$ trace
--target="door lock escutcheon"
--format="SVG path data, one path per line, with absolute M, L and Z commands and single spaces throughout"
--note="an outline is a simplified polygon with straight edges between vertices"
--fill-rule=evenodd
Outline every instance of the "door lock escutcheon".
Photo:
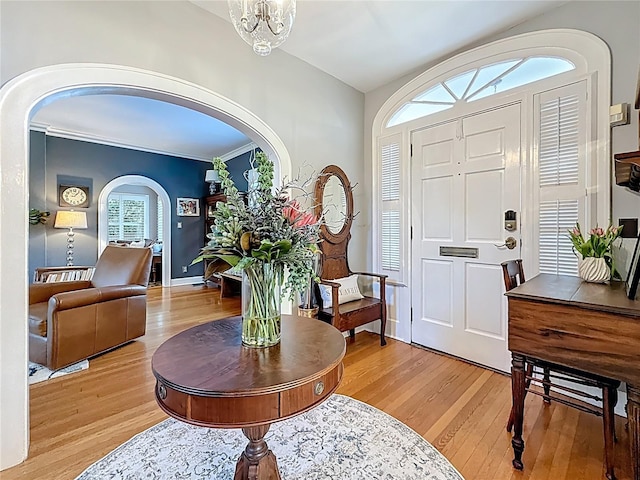
M 517 212 L 516 212 L 512 210 L 507 210 L 504 214 L 504 229 L 511 232 L 516 230 L 517 228 Z
M 503 247 L 507 247 L 510 250 L 514 249 L 517 245 L 517 240 L 513 237 L 507 237 L 504 244 L 495 244 L 495 246 L 499 248 Z

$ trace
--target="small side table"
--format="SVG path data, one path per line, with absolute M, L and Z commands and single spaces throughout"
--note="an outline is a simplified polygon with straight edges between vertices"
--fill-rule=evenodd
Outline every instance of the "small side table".
M 153 254 L 152 259 L 152 265 L 150 277 L 150 281 L 153 282 L 157 282 L 157 265 L 163 266 L 162 265 L 162 254 L 160 253 L 158 254 Z
M 241 292 L 242 276 L 235 275 L 227 273 L 220 273 L 220 298 L 230 297 Z
M 157 380 L 155 391 L 157 403 L 169 416 L 194 425 L 219 428 L 241 428 L 249 442 L 237 463 L 234 480 L 280 480 L 276 458 L 263 439 L 273 422 L 292 417 L 317 406 L 336 390 L 342 378 L 343 368 L 342 360 L 346 349 L 344 337 L 336 328 L 314 319 L 283 315 L 281 342 L 276 346 L 265 348 L 244 347 L 241 342 L 241 317 L 232 317 L 197 326 L 180 333 L 165 342 L 157 349 L 152 358 L 152 370 Z

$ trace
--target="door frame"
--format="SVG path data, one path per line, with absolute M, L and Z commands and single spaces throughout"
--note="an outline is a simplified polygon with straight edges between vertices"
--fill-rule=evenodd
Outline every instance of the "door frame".
M 501 95 L 495 95 L 473 102 L 486 107 L 504 105 L 515 96 L 522 99 L 522 154 L 524 171 L 522 176 L 523 198 L 528 194 L 532 179 L 531 155 L 533 135 L 532 119 L 523 111 L 532 112 L 533 94 L 587 78 L 595 106 L 589 127 L 593 132 L 593 160 L 597 166 L 598 201 L 596 218 L 600 224 L 607 224 L 611 209 L 609 191 L 611 182 L 609 165 L 610 137 L 608 111 L 611 88 L 611 55 L 606 43 L 591 33 L 570 29 L 554 29 L 527 33 L 499 40 L 459 54 L 425 71 L 392 94 L 382 105 L 373 118 L 370 143 L 372 164 L 371 173 L 372 205 L 372 249 L 369 268 L 387 275 L 388 320 L 387 336 L 411 343 L 410 277 L 411 261 L 411 215 L 402 216 L 400 247 L 401 253 L 401 268 L 399 272 L 384 270 L 381 264 L 381 214 L 383 207 L 380 193 L 381 177 L 380 155 L 382 141 L 390 137 L 400 136 L 400 169 L 402 173 L 400 180 L 400 204 L 405 211 L 410 209 L 410 150 L 410 131 L 441 123 L 446 116 L 461 116 L 468 113 L 456 104 L 452 109 L 391 127 L 386 127 L 388 120 L 404 103 L 435 84 L 471 69 L 521 55 L 554 55 L 569 59 L 576 65 L 575 70 L 518 88 Z M 532 210 L 522 203 L 521 222 L 530 222 Z M 533 239 L 523 239 L 525 247 L 532 244 Z
M 116 178 L 107 183 L 100 192 L 98 199 L 98 247 L 97 258 L 99 258 L 102 252 L 106 247 L 108 243 L 108 198 L 110 193 L 117 188 L 124 185 L 130 185 L 143 186 L 149 188 L 155 192 L 162 203 L 163 210 L 162 247 L 162 287 L 171 287 L 171 202 L 169 196 L 164 188 L 157 182 L 145 176 L 139 175 L 124 175 Z

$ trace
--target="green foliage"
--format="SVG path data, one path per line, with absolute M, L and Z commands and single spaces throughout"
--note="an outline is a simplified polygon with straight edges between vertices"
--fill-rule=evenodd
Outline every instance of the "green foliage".
M 213 168 L 218 171 L 222 188 L 227 198 L 225 203 L 219 202 L 215 211 L 212 232 L 206 235 L 210 240 L 191 264 L 207 259 L 216 259 L 208 267 L 207 274 L 223 271 L 232 266 L 242 270 L 255 269 L 265 263 L 271 263 L 279 271 L 288 272 L 284 287 L 289 293 L 290 299 L 308 287 L 310 278 L 316 275 L 313 266 L 319 239 L 319 221 L 312 213 L 303 209 L 297 201 L 289 198 L 287 190 L 302 188 L 292 183 L 273 190 L 274 166 L 265 153 L 256 153 L 258 179 L 256 188 L 248 193 L 249 202 L 242 198 L 230 177 L 225 164 L 219 157 L 213 159 Z
M 49 211 L 41 211 L 37 209 L 33 208 L 29 210 L 29 223 L 32 225 L 44 224 L 47 222 L 47 218 L 51 215 Z

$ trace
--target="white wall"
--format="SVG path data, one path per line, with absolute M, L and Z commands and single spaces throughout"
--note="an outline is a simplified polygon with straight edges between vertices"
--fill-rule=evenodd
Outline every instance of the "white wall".
M 309 164 L 317 172 L 328 164 L 337 163 L 347 172 L 352 183 L 363 184 L 363 94 L 278 49 L 266 58 L 259 57 L 239 38 L 230 24 L 188 2 L 4 2 L 0 4 L 0 81 L 3 85 L 9 80 L 29 70 L 48 65 L 84 62 L 130 66 L 167 75 L 200 85 L 233 101 L 252 112 L 269 125 L 285 145 L 291 159 L 293 174 L 302 164 Z M 17 448 L 22 448 L 24 433 L 17 421 L 1 424 L 0 469 L 11 465 Z M 1 359 L 0 374 L 12 378 L 25 367 L 22 361 L 25 345 L 12 344 L 12 338 L 0 338 Z M 354 228 L 351 258 L 354 268 L 365 268 L 365 248 L 357 248 L 365 242 L 364 232 Z M 18 417 L 24 414 L 16 403 L 16 397 L 23 394 L 3 388 L 0 397 L 3 409 L 10 405 Z M 3 185 L 18 189 L 21 179 L 3 178 Z M 15 271 L 9 278 L 4 268 L 0 283 L 16 282 Z M 364 200 L 356 194 L 356 210 Z M 20 162 L 3 155 L 2 162 Z M 0 251 L 3 264 L 10 259 Z M 27 327 L 17 323 L 12 331 Z M 26 130 L 27 124 L 14 126 Z M 10 322 L 25 322 L 20 317 Z
M 503 38 L 532 31 L 556 28 L 571 28 L 585 31 L 595 34 L 607 43 L 611 51 L 612 59 L 612 104 L 625 102 L 631 104 L 631 114 L 632 120 L 630 125 L 615 127 L 612 131 L 611 153 L 615 153 L 638 150 L 638 111 L 633 109 L 640 57 L 640 34 L 638 30 L 640 23 L 640 2 L 626 1 L 572 1 L 558 8 L 519 25 L 507 31 L 448 55 L 447 58 L 470 48 Z M 372 125 L 374 117 L 384 102 L 401 87 L 421 73 L 445 59 L 444 57 L 417 69 L 412 73 L 402 77 L 365 95 L 365 158 L 370 159 L 372 155 L 371 148 Z M 615 176 L 612 169 L 612 221 L 616 224 L 619 218 L 638 218 L 640 214 L 640 195 L 615 185 Z M 623 250 L 621 259 L 629 261 L 628 250 L 634 247 L 635 240 L 624 240 Z M 371 170 L 368 162 L 364 162 L 367 166 L 367 189 L 371 188 Z
M 244 106 L 265 121 L 284 142 L 291 156 L 293 173 L 305 162 L 318 171 L 328 164 L 339 164 L 349 176 L 352 184 L 363 184 L 363 94 L 313 67 L 277 49 L 267 57 L 258 57 L 237 34 L 230 23 L 188 2 L 39 2 L 21 1 L 17 2 L 2 2 L 0 37 L 0 79 L 2 83 L 24 72 L 45 65 L 75 62 L 91 62 L 127 65 L 171 75 L 206 87 Z M 356 268 L 364 268 L 363 248 L 353 248 L 352 262 Z M 364 242 L 364 236 L 354 231 L 353 244 Z M 366 201 L 356 193 L 356 209 L 367 208 L 357 203 Z

